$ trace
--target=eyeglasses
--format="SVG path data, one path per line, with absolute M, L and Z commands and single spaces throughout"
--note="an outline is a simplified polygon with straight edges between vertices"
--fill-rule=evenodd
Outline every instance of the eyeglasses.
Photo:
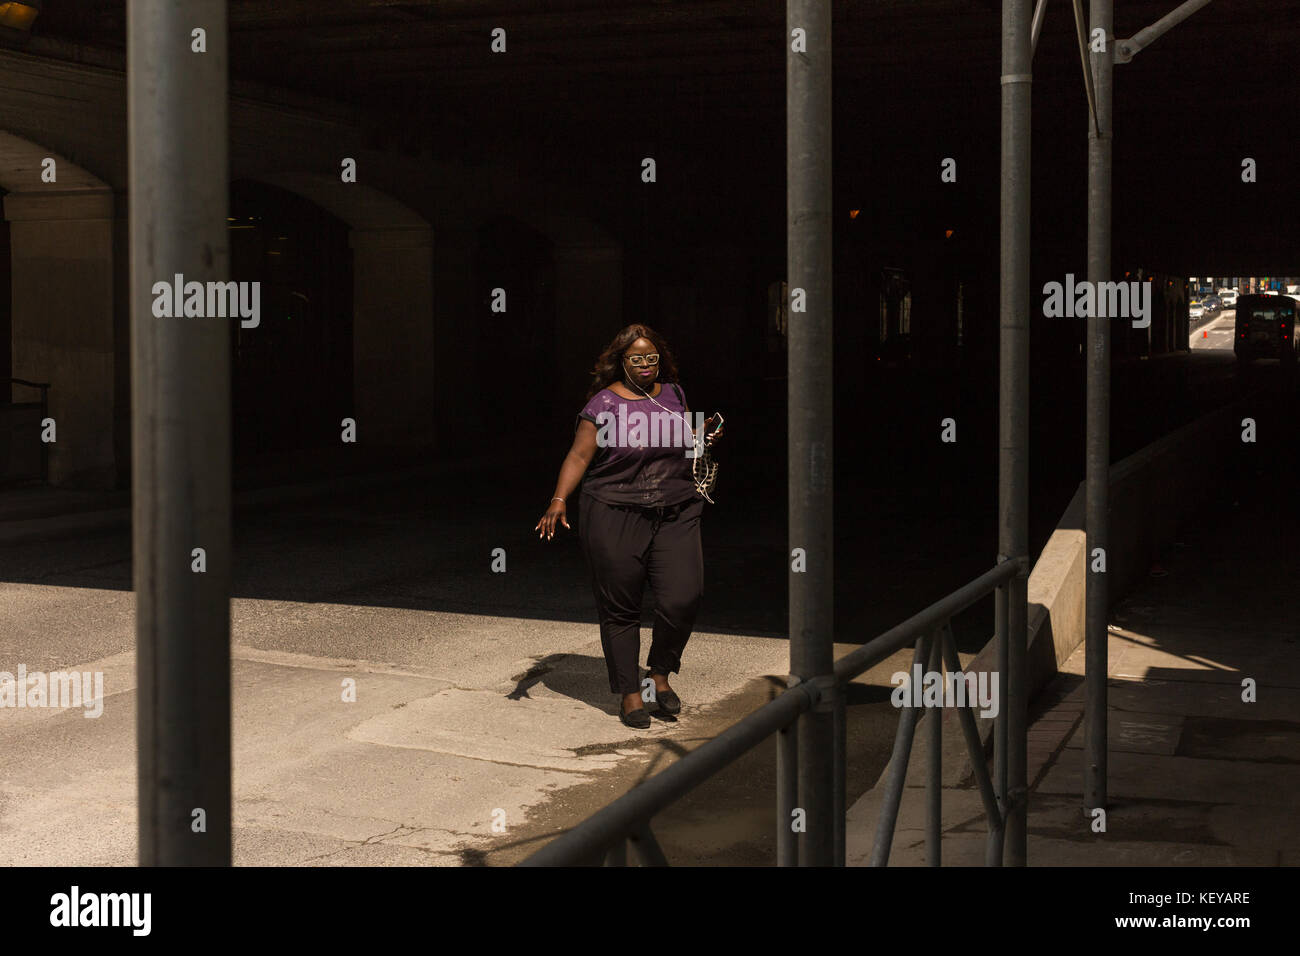
M 659 353 L 651 353 L 645 355 L 637 354 L 633 354 L 626 356 L 630 364 L 635 367 L 640 367 L 645 365 L 656 366 L 659 362 Z

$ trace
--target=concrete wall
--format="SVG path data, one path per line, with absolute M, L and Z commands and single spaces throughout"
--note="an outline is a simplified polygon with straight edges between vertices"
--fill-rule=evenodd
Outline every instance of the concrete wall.
M 49 447 L 49 482 L 67 487 L 112 488 L 116 479 L 114 436 L 116 337 L 114 325 L 114 220 L 112 192 L 51 192 L 9 194 L 4 201 L 4 214 L 10 222 L 12 277 L 12 360 L 14 377 L 49 383 L 49 416 L 55 420 L 57 440 Z
M 383 444 L 433 444 L 435 427 L 434 354 L 432 239 L 429 229 L 405 232 L 397 230 L 352 231 L 349 238 L 353 251 L 354 287 L 353 372 L 358 440 Z

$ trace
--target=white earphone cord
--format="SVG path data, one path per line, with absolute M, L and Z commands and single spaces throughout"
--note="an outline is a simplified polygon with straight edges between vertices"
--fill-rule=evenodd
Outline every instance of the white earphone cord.
M 709 486 L 716 475 L 717 465 L 713 461 L 705 440 L 702 426 L 700 435 L 694 442 L 697 453 L 692 463 L 692 476 L 698 492 L 710 503 L 715 503 L 709 494 Z M 672 412 L 650 395 L 629 377 L 628 381 L 648 399 L 653 403 L 665 411 Z M 682 413 L 676 413 L 683 419 L 688 429 L 694 435 L 690 422 L 689 417 Z M 696 469 L 702 462 L 704 466 L 705 476 L 701 479 L 696 473 Z

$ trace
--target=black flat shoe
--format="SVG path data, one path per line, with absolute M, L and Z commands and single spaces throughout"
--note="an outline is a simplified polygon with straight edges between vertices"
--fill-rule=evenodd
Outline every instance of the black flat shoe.
M 623 711 L 622 704 L 620 704 L 619 713 L 621 721 L 627 726 L 636 729 L 648 729 L 651 724 L 649 716 L 644 707 L 640 707 L 628 713 Z
M 656 700 L 661 710 L 670 715 L 675 715 L 681 712 L 681 701 L 677 694 L 671 690 L 664 691 L 656 691 Z

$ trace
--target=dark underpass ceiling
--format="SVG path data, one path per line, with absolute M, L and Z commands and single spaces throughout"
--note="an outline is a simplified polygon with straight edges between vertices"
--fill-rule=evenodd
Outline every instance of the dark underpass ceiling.
M 784 222 L 784 3 L 779 0 L 546 0 L 232 0 L 229 7 L 231 78 L 339 101 L 357 110 L 377 146 L 432 157 L 477 161 L 505 157 L 528 165 L 530 174 L 612 193 L 634 187 L 614 173 L 653 151 L 663 168 L 683 170 L 679 202 L 690 201 L 704 217 L 746 228 Z M 1161 246 L 1166 268 L 1195 268 L 1208 261 L 1244 271 L 1294 230 L 1300 169 L 1300 3 L 1296 0 L 1216 0 L 1116 70 L 1115 222 L 1117 255 Z M 1001 2 L 994 0 L 860 0 L 833 3 L 836 205 L 868 208 L 874 229 L 890 232 L 927 231 L 943 218 L 996 233 Z M 1069 0 L 1051 0 L 1035 62 L 1034 199 L 1036 235 L 1074 246 L 1082 243 L 1087 116 Z M 125 51 L 125 0 L 46 0 L 28 53 L 85 57 L 84 49 Z M 1116 33 L 1127 38 L 1177 6 L 1177 0 L 1116 0 Z M 961 188 L 937 197 L 939 159 L 957 157 Z M 627 216 L 617 197 L 590 210 L 618 232 Z M 1241 184 L 1240 163 L 1248 155 L 1259 164 L 1259 183 Z M 491 53 L 491 30 L 506 29 L 507 53 Z

